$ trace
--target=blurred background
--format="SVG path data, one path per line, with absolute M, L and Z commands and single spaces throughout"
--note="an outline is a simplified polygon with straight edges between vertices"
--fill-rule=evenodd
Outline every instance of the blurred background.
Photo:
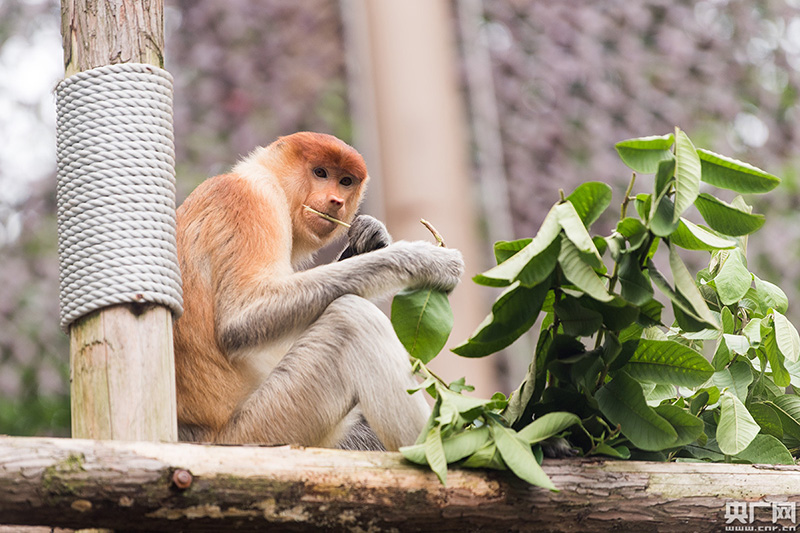
M 492 265 L 491 242 L 532 236 L 561 188 L 568 192 L 584 180 L 601 180 L 613 185 L 617 207 L 631 175 L 617 158 L 613 143 L 628 138 L 670 132 L 678 124 L 697 145 L 753 163 L 783 178 L 780 189 L 753 201 L 768 222 L 749 242 L 750 269 L 785 289 L 790 299 L 789 319 L 800 324 L 798 185 L 800 118 L 800 0 L 657 0 L 586 2 L 575 0 L 409 0 L 390 2 L 363 0 L 166 0 L 166 67 L 175 78 L 175 121 L 179 202 L 204 178 L 223 172 L 256 146 L 300 129 L 333 133 L 363 152 L 373 178 L 365 210 L 385 220 L 395 238 L 430 239 L 417 219 L 430 219 L 451 247 L 464 250 L 469 277 Z M 54 0 L 0 0 L 0 435 L 69 435 L 68 339 L 58 328 L 58 282 L 55 223 L 55 85 L 63 76 L 59 4 Z M 501 356 L 474 361 L 444 356 L 437 364 L 447 378 L 467 377 L 481 396 L 516 388 L 531 356 L 525 338 Z M 451 297 L 457 322 L 449 346 L 461 343 L 487 314 L 495 294 L 466 280 Z M 611 212 L 593 230 L 606 235 L 616 219 Z

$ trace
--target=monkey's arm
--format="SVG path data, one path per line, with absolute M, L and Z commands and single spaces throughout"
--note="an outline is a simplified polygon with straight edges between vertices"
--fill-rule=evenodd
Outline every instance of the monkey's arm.
M 247 302 L 221 297 L 217 317 L 217 337 L 223 348 L 232 351 L 277 339 L 290 332 L 307 327 L 336 299 L 346 294 L 352 294 L 367 298 L 382 297 L 406 287 L 429 287 L 450 292 L 456 285 L 464 269 L 460 251 L 442 248 L 426 242 L 400 242 L 382 249 L 352 257 L 345 261 L 320 266 L 277 279 L 267 276 L 260 282 L 254 281 L 248 292 Z

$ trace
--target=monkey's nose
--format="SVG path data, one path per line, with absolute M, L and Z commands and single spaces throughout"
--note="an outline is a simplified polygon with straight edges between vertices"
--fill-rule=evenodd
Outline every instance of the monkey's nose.
M 344 199 L 340 197 L 333 195 L 332 194 L 329 198 L 329 202 L 333 205 L 340 207 L 344 205 Z

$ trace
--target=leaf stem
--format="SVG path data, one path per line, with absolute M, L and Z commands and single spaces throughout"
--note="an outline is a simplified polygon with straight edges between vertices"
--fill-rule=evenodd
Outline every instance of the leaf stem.
M 437 242 L 438 246 L 445 248 L 447 247 L 442 237 L 431 223 L 424 219 L 420 219 L 420 223 L 422 224 L 430 231 Z
M 633 171 L 632 176 L 625 193 L 621 206 L 621 212 L 620 220 L 625 219 L 627 212 L 627 208 L 631 199 L 631 194 L 635 183 L 636 177 L 636 173 Z
M 418 363 L 418 368 L 422 370 L 424 375 L 437 381 L 446 388 L 449 388 L 449 385 L 439 376 L 431 370 L 421 361 L 410 356 L 409 357 L 412 363 Z

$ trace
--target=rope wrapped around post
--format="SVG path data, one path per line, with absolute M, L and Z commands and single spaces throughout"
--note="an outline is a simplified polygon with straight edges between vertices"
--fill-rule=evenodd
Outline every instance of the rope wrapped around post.
M 61 82 L 57 88 L 57 152 L 58 158 L 57 213 L 60 284 L 61 326 L 64 331 L 78 318 L 103 307 L 124 303 L 155 303 L 169 307 L 177 317 L 182 313 L 182 296 L 176 249 L 174 143 L 172 124 L 172 78 L 168 72 L 152 65 L 130 63 L 104 66 L 78 73 Z

